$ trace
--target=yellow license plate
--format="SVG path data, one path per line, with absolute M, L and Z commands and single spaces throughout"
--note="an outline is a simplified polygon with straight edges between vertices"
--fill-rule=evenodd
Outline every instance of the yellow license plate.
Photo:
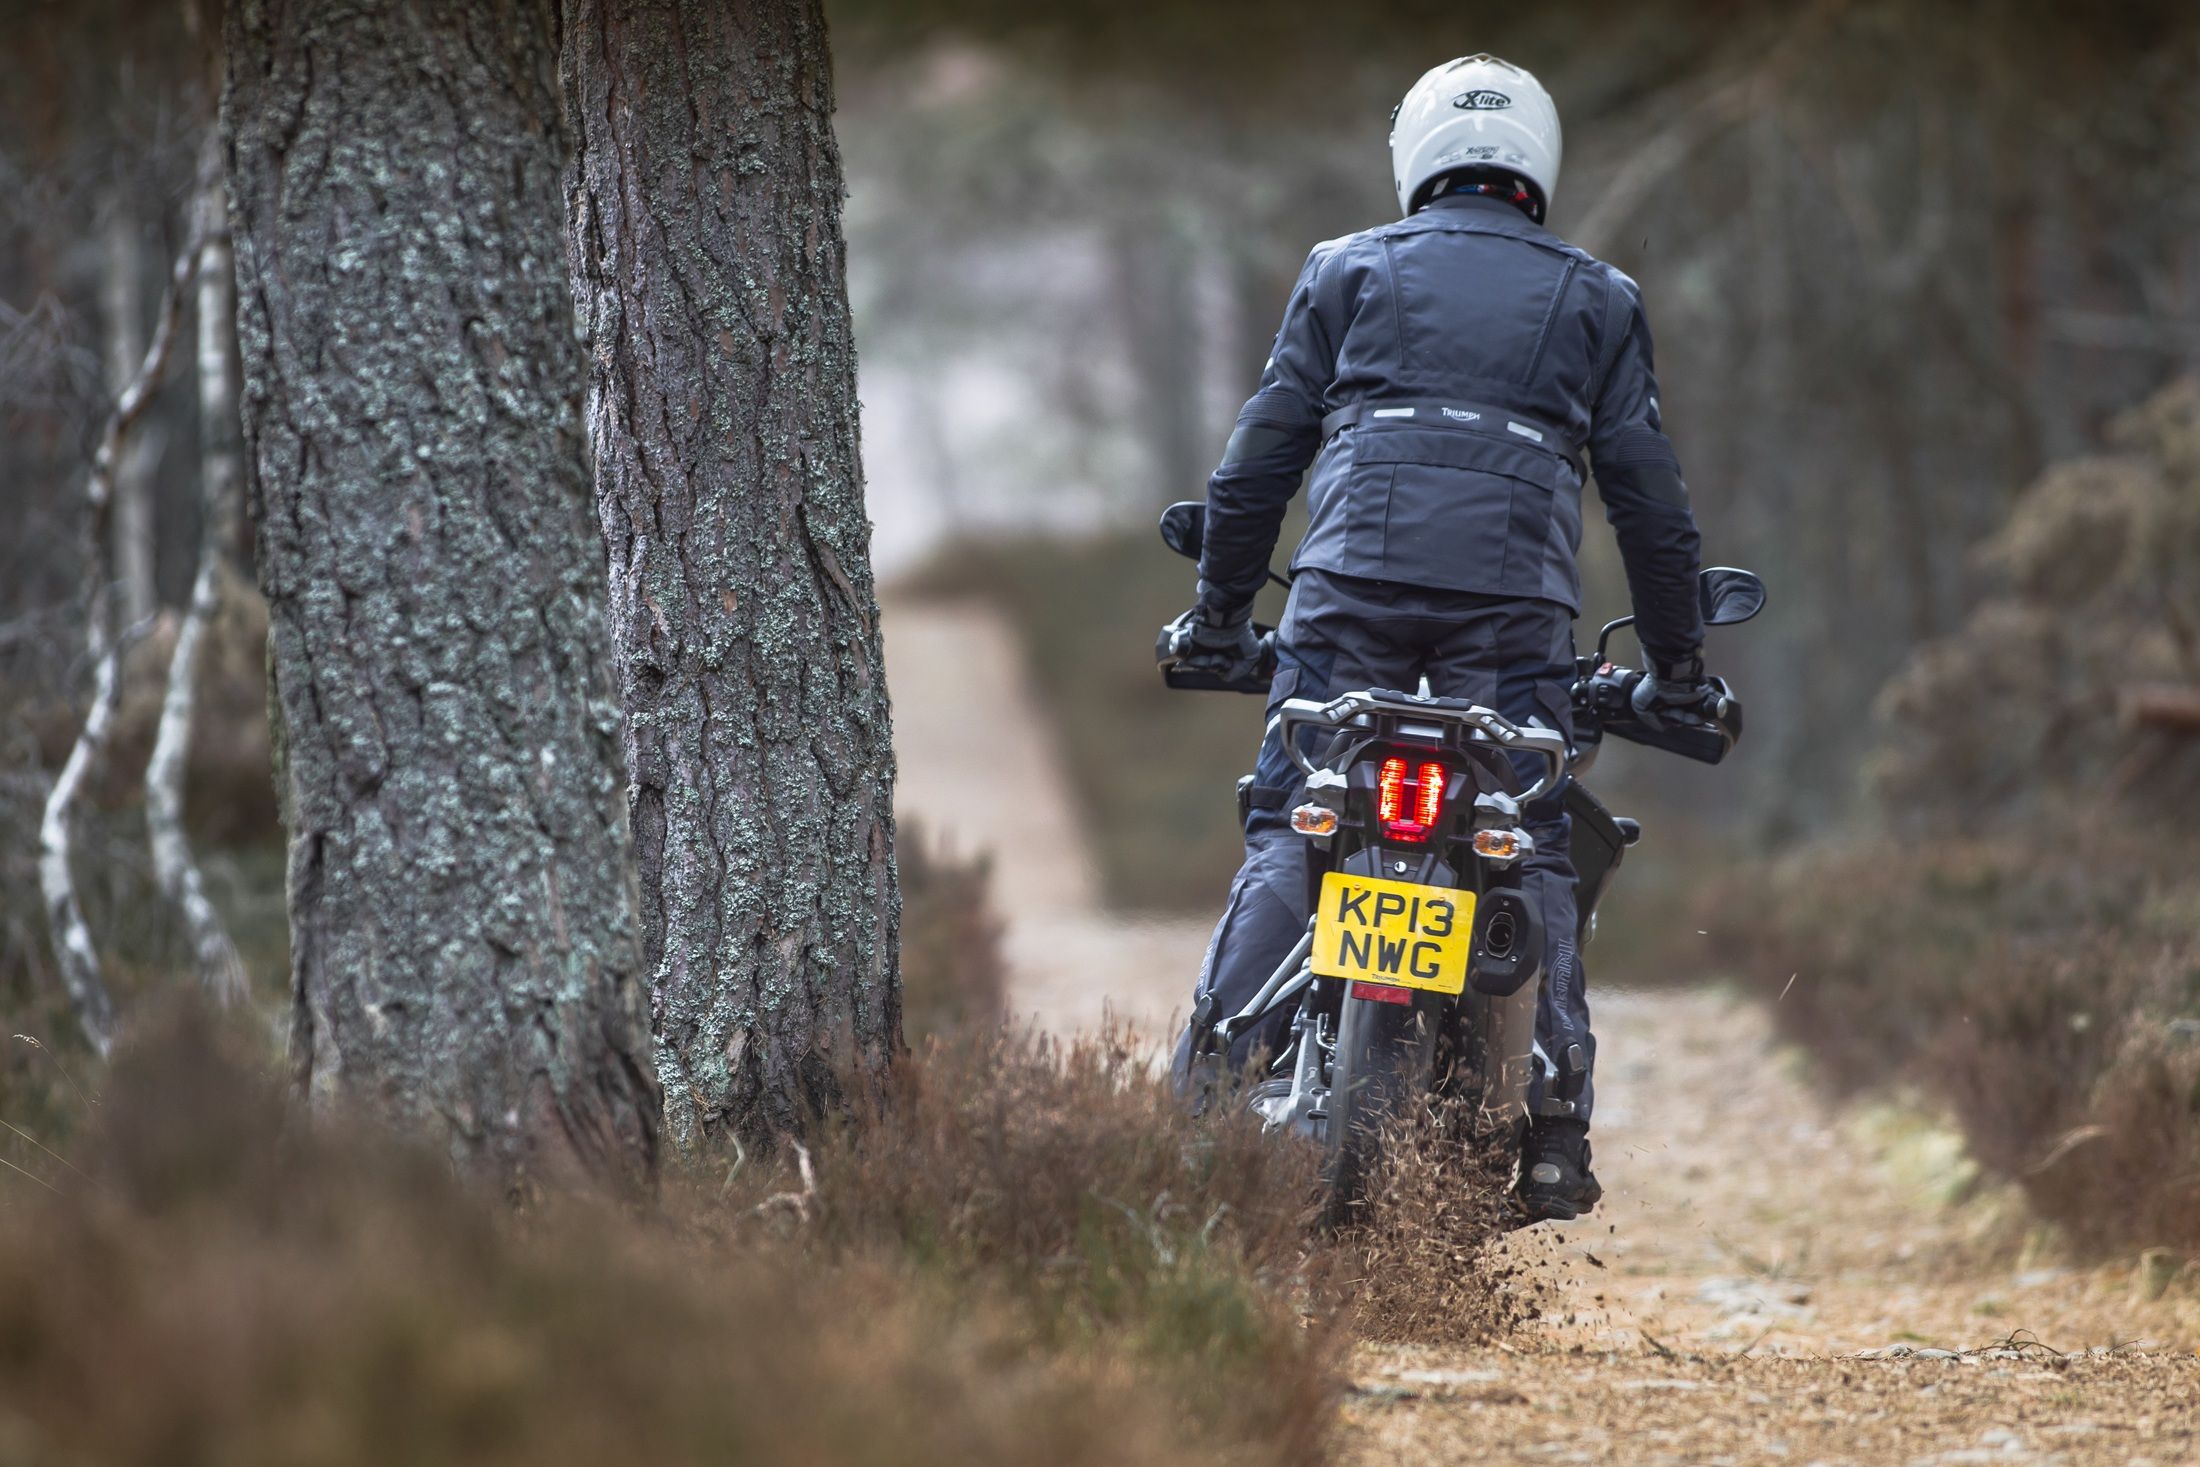
M 1454 995 L 1461 993 L 1467 982 L 1475 899 L 1474 892 L 1332 872 L 1324 876 L 1314 930 L 1311 970 L 1318 976 L 1372 982 Z

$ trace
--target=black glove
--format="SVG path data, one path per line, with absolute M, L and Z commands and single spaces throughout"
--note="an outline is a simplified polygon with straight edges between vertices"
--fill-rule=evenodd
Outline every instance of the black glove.
M 1174 620 L 1165 633 L 1169 650 L 1175 657 L 1232 682 L 1258 678 L 1268 653 L 1252 625 L 1250 603 L 1233 607 L 1210 601 L 1203 595 L 1200 603 Z
M 1670 715 L 1688 715 L 1699 721 L 1708 717 L 1708 707 L 1718 695 L 1718 688 L 1707 679 L 1700 654 L 1692 654 L 1677 661 L 1650 657 L 1648 669 L 1636 684 L 1629 701 L 1639 722 L 1653 731 L 1664 731 Z

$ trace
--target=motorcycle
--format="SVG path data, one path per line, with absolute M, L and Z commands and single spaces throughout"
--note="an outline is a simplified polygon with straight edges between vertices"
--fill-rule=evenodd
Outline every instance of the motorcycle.
M 1568 816 L 1577 891 L 1576 951 L 1593 936 L 1597 908 L 1641 825 L 1611 813 L 1582 782 L 1608 736 L 1716 765 L 1742 735 L 1742 704 L 1718 678 L 1700 712 L 1641 719 L 1631 700 L 1644 671 L 1615 665 L 1606 650 L 1631 615 L 1604 625 L 1592 655 L 1577 657 L 1572 688 L 1573 738 L 1459 699 L 1377 688 L 1281 702 L 1268 725 L 1304 779 L 1289 828 L 1310 843 L 1308 926 L 1295 948 L 1237 1013 L 1193 1013 L 1193 1082 L 1200 1094 L 1221 1095 L 1231 1085 L 1270 1130 L 1298 1134 L 1324 1149 L 1325 1214 L 1333 1224 L 1348 1219 L 1379 1172 L 1382 1144 L 1398 1123 L 1437 1099 L 1460 1102 L 1476 1134 L 1516 1160 L 1526 1129 L 1531 1081 L 1541 1074 L 1545 1109 L 1566 1114 L 1587 1080 L 1584 1055 L 1546 1056 L 1535 1040 L 1535 1020 L 1548 943 L 1540 910 L 1522 891 L 1523 864 L 1535 849 L 1523 812 L 1555 789 Z M 1170 688 L 1267 694 L 1276 631 L 1260 625 L 1265 667 L 1233 680 L 1189 655 L 1183 618 L 1162 631 L 1155 657 Z M 1698 590 L 1706 625 L 1732 625 L 1752 619 L 1765 605 L 1764 583 L 1749 571 L 1720 566 L 1702 571 Z M 1188 501 L 1168 508 L 1159 528 L 1170 550 L 1198 559 L 1206 507 Z M 1242 1036 L 1280 1022 L 1285 1039 L 1247 1075 L 1226 1074 L 1230 1046 Z M 1525 784 L 1515 759 L 1538 770 Z

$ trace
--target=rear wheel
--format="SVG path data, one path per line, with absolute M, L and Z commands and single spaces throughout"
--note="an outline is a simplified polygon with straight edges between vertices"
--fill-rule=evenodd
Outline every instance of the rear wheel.
M 1328 1152 L 1324 1169 L 1326 1225 L 1336 1228 L 1353 1222 L 1365 1203 L 1367 1190 L 1380 1167 L 1382 1146 L 1395 1123 L 1427 1099 L 1433 1071 L 1436 1027 L 1435 1000 L 1418 994 L 1411 1005 L 1352 997 L 1348 991 L 1342 1005 L 1329 1098 Z

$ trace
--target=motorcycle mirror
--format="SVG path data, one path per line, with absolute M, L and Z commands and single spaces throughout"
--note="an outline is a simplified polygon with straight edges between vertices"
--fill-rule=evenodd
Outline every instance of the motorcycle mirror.
M 1702 616 L 1706 625 L 1731 625 L 1749 621 L 1763 609 L 1766 599 L 1766 589 L 1760 577 L 1746 570 L 1732 567 L 1712 567 L 1702 570 L 1699 579 L 1699 596 Z
M 1182 501 L 1170 505 L 1160 516 L 1159 531 L 1165 545 L 1179 555 L 1197 561 L 1202 551 L 1205 505 L 1198 501 Z

